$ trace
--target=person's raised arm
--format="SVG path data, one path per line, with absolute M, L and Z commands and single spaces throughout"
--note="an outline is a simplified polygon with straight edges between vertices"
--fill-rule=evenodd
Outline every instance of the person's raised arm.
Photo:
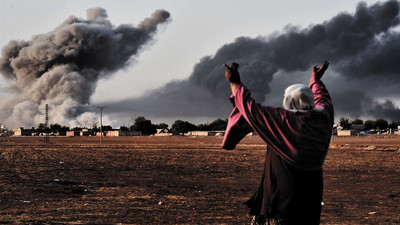
M 232 63 L 232 66 L 228 66 L 227 64 L 223 64 L 223 65 L 226 69 L 225 76 L 226 78 L 229 82 L 231 87 L 232 95 L 235 96 L 237 90 L 241 84 L 240 74 L 239 73 L 237 69 L 239 68 L 239 64 L 235 63 Z
M 314 102 L 316 107 L 322 107 L 326 109 L 330 116 L 333 122 L 333 107 L 330 95 L 325 86 L 321 80 L 321 79 L 329 65 L 329 61 L 325 61 L 321 66 L 321 67 L 314 66 L 312 70 L 309 87 L 312 89 L 314 96 Z

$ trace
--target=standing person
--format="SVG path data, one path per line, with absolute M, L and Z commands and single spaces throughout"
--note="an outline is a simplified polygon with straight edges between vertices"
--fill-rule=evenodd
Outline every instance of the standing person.
M 231 101 L 234 107 L 229 119 L 222 147 L 229 150 L 234 149 L 237 143 L 247 134 L 252 131 L 256 132 L 267 144 L 267 149 L 263 174 L 260 186 L 252 198 L 245 203 L 250 209 L 250 214 L 254 215 L 252 224 L 259 224 L 312 225 L 320 223 L 321 206 L 323 189 L 323 175 L 322 168 L 328 149 L 332 132 L 334 118 L 333 107 L 330 96 L 321 79 L 329 65 L 327 61 L 320 67 L 313 66 L 309 86 L 297 84 L 288 87 L 285 91 L 283 103 L 284 108 L 258 105 L 251 97 L 250 91 L 242 84 L 238 70 L 239 64 L 233 63 L 231 67 L 224 64 L 226 71 L 225 76 L 230 84 L 232 92 Z

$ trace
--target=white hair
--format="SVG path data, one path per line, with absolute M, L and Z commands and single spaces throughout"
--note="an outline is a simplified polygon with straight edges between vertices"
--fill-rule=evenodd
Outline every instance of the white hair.
M 301 84 L 295 84 L 286 88 L 285 90 L 283 102 L 283 107 L 287 110 L 310 110 L 314 109 L 315 105 L 314 104 L 314 96 L 312 91 L 307 85 Z

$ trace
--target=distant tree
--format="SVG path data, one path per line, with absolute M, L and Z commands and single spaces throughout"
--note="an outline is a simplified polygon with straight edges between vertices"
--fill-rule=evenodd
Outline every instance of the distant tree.
M 180 120 L 177 120 L 172 124 L 171 129 L 172 133 L 177 134 L 186 133 L 190 131 L 197 130 L 198 128 L 197 126 L 189 122 Z
M 45 124 L 43 123 L 39 123 L 37 127 L 36 126 L 36 131 L 40 133 L 44 132 L 45 126 Z
M 50 128 L 46 127 L 45 123 L 41 123 L 37 126 L 36 131 L 39 133 L 49 133 L 51 132 Z
M 387 128 L 388 128 L 388 122 L 385 120 L 380 118 L 375 121 L 376 129 L 379 130 L 383 130 Z
M 363 120 L 356 118 L 358 119 L 354 119 L 351 123 L 352 124 L 359 124 L 357 125 L 362 124 L 364 123 Z
M 61 125 L 57 124 L 51 124 L 50 126 L 50 130 L 54 133 L 60 132 L 61 128 L 62 129 Z
M 375 129 L 376 127 L 375 121 L 371 120 L 368 120 L 364 121 L 364 130 L 368 130 Z
M 400 122 L 391 122 L 388 126 L 388 128 L 393 129 L 397 129 L 400 124 Z
M 110 125 L 105 125 L 107 126 L 102 126 L 102 131 L 104 132 L 105 131 L 109 131 L 113 129 Z
M 168 129 L 169 125 L 165 123 L 160 123 L 156 125 L 156 128 L 159 129 Z
M 225 130 L 227 125 L 227 120 L 219 119 L 217 119 L 213 121 L 213 122 L 205 124 L 199 124 L 198 126 L 198 130 L 204 131 L 219 130 Z
M 349 129 L 351 127 L 351 123 L 349 122 L 349 118 L 347 118 L 341 117 L 339 121 L 339 125 L 344 129 Z
M 130 129 L 128 127 L 124 126 L 120 126 L 119 130 L 123 131 L 127 131 Z
M 93 133 L 94 131 L 95 133 L 100 132 L 99 126 L 98 128 L 95 124 L 92 129 Z
M 70 130 L 70 127 L 64 126 L 63 125 L 59 131 L 60 132 L 65 132 Z
M 219 118 L 210 123 L 204 124 L 200 124 L 196 127 L 198 127 L 198 130 L 205 131 L 225 130 L 227 125 L 228 120 L 226 118 L 225 120 Z
M 198 124 L 197 126 L 198 130 L 203 131 L 207 131 L 211 130 L 210 125 L 208 124 Z
M 152 124 L 151 121 L 152 120 L 147 120 L 145 117 L 141 116 L 140 116 L 135 119 L 135 123 L 130 127 L 130 130 L 135 131 L 141 131 L 142 134 L 147 135 L 155 134 L 156 132 L 156 125 Z
M 227 126 L 228 120 L 226 119 L 224 120 L 219 118 L 219 119 L 214 120 L 214 121 L 209 124 L 211 130 L 225 130 Z
M 80 131 L 78 132 L 82 131 L 82 128 L 80 127 L 75 127 L 71 130 L 76 131 Z

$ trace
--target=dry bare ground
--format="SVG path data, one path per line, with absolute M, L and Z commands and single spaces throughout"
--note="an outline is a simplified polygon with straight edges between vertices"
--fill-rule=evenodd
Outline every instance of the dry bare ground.
M 103 146 L 99 144 L 99 139 L 95 137 L 61 137 L 51 138 L 51 144 L 46 144 L 37 137 L 21 138 L 0 138 L 0 224 L 249 224 L 250 217 L 242 203 L 250 197 L 258 186 L 262 174 L 265 146 L 258 137 L 247 137 L 233 152 L 220 149 L 221 137 L 105 137 Z M 400 136 L 370 136 L 368 137 L 334 138 L 324 168 L 324 203 L 321 224 L 400 224 Z

